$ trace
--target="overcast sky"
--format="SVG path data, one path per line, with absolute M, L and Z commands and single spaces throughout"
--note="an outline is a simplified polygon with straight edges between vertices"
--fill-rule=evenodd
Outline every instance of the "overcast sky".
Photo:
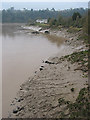
M 11 7 L 14 7 L 16 9 L 21 9 L 25 8 L 28 9 L 32 9 L 36 10 L 50 8 L 48 9 L 55 8 L 56 10 L 60 10 L 74 8 L 82 8 L 80 7 L 85 8 L 89 7 L 88 6 L 88 3 L 86 2 L 48 2 L 50 3 L 46 2 L 24 2 L 26 3 L 20 2 L 4 2 L 2 5 L 2 9 L 7 9 Z
M 0 0 L 0 1 L 5 2 L 89 2 L 89 0 Z
M 1 0 L 0 1 L 2 1 L 2 9 L 7 9 L 11 7 L 14 7 L 16 9 L 23 9 L 24 8 L 31 9 L 31 8 L 36 10 L 39 9 L 43 9 L 50 8 L 48 9 L 55 8 L 56 10 L 60 10 L 74 8 L 78 8 L 83 7 L 84 8 L 88 8 L 88 0 Z

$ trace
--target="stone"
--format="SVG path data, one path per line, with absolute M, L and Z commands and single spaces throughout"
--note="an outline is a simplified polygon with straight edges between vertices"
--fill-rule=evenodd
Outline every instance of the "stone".
M 14 114 L 18 113 L 18 111 L 19 110 L 15 109 L 13 111 Z
M 56 64 L 54 63 L 49 61 L 45 61 L 45 63 L 50 64 Z
M 21 98 L 17 100 L 19 101 L 17 102 L 21 102 L 23 99 L 23 98 Z
M 42 68 L 40 68 L 40 71 L 44 69 Z
M 13 110 L 14 115 L 15 114 L 24 109 L 24 107 L 21 107 L 21 108 L 17 106 L 17 108 Z
M 41 31 L 42 31 L 42 27 L 41 29 L 38 30 Z
M 37 31 L 35 31 L 30 33 L 34 34 L 39 34 L 39 32 Z

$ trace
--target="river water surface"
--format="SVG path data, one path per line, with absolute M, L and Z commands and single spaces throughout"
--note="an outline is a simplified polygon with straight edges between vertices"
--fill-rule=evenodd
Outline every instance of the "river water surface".
M 57 40 L 52 36 L 48 36 L 41 34 L 35 35 L 30 33 L 30 31 L 24 30 L 20 27 L 22 25 L 20 24 L 3 24 L 2 27 L 2 74 L 3 81 L 2 79 L 2 100 L 2 108 L 3 118 L 8 117 L 8 112 L 10 108 L 10 105 L 13 99 L 14 97 L 15 99 L 16 94 L 18 91 L 21 84 L 26 80 L 39 68 L 42 63 L 42 61 L 47 59 L 60 51 L 62 44 L 62 40 L 58 38 Z

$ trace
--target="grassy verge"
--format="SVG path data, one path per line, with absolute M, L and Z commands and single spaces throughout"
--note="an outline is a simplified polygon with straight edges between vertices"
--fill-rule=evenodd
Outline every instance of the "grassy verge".
M 88 35 L 83 33 L 84 34 L 81 34 L 78 38 L 78 40 L 83 40 L 85 42 L 83 43 L 89 44 L 88 37 Z
M 35 23 L 35 26 L 38 26 L 44 28 L 49 28 L 50 27 L 49 24 L 39 23 Z
M 71 33 L 75 34 L 73 33 L 78 33 L 78 37 L 77 40 L 83 40 L 84 43 L 89 44 L 88 38 L 88 34 L 86 34 L 86 32 L 82 29 L 84 28 L 79 28 L 71 26 L 71 27 L 68 28 L 67 32 Z
M 82 28 L 79 28 L 71 26 L 71 27 L 68 28 L 67 32 L 72 33 L 76 33 L 82 30 Z

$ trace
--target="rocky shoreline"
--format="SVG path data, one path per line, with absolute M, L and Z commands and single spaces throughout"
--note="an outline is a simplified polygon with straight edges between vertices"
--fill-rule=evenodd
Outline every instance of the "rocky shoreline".
M 63 50 L 62 54 L 61 52 L 56 54 L 55 56 L 51 57 L 46 61 L 44 61 L 44 65 L 41 66 L 39 70 L 35 72 L 34 76 L 32 76 L 24 83 L 20 86 L 20 90 L 17 94 L 17 96 L 13 101 L 11 104 L 12 111 L 10 113 L 9 117 L 12 118 L 60 118 L 63 111 L 67 118 L 68 116 L 69 118 L 69 111 L 70 110 L 66 109 L 66 104 L 60 105 L 58 101 L 60 98 L 64 98 L 66 101 L 75 102 L 75 101 L 77 98 L 80 90 L 85 87 L 85 89 L 88 85 L 88 78 L 83 76 L 85 75 L 81 69 L 78 69 L 79 65 L 78 62 L 73 63 L 73 64 L 65 58 L 66 55 L 70 55 L 75 52 L 78 52 L 88 50 L 88 49 L 84 43 L 83 40 L 78 40 L 78 36 L 79 36 L 81 31 L 73 34 L 66 31 L 69 29 L 65 29 L 63 28 L 58 31 L 59 30 L 50 30 L 50 34 L 53 35 L 55 35 L 59 37 L 63 37 L 66 39 L 64 43 L 65 46 L 68 46 Z

